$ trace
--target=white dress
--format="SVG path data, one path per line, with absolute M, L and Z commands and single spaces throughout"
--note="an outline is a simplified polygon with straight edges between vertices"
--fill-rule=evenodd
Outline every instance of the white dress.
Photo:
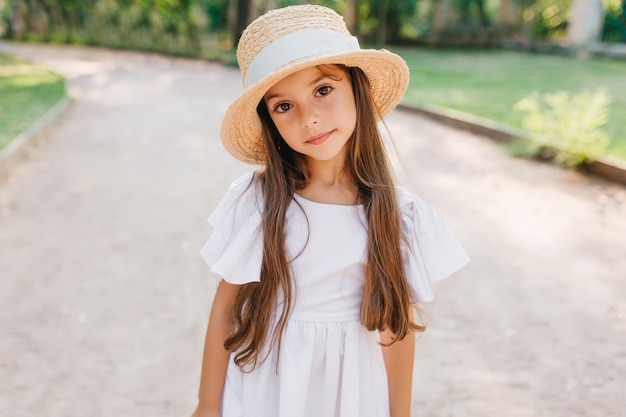
M 387 382 L 381 348 L 377 341 L 377 333 L 368 331 L 360 322 L 360 306 L 362 296 L 367 244 L 367 231 L 362 205 L 349 206 L 317 203 L 296 195 L 287 212 L 286 249 L 296 289 L 294 308 L 284 333 L 277 369 L 277 350 L 273 349 L 266 360 L 250 373 L 242 372 L 230 358 L 222 401 L 222 417 L 389 417 Z M 209 218 L 214 231 L 202 249 L 202 256 L 217 276 L 233 284 L 259 281 L 262 255 L 261 218 L 262 197 L 258 181 L 251 182 L 253 174 L 248 174 L 233 182 L 230 189 Z M 466 264 L 469 259 L 456 239 L 439 217 L 421 200 L 398 187 L 397 198 L 401 213 L 402 247 L 405 271 L 416 301 L 426 302 L 432 300 L 431 284 L 447 276 Z

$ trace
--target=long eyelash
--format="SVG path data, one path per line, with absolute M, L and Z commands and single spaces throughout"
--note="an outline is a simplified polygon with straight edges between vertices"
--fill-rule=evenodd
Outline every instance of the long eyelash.
M 272 110 L 271 109 L 272 113 L 279 113 L 278 110 L 284 103 L 279 103 L 278 105 L 274 106 Z
M 331 92 L 334 88 L 332 86 L 328 84 L 325 84 L 318 87 L 317 91 L 318 93 L 321 89 L 326 88 L 327 90 L 326 95 Z

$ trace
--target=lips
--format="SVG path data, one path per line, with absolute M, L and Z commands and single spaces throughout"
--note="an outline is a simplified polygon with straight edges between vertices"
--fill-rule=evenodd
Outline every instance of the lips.
M 334 130 L 329 131 L 312 137 L 307 140 L 306 143 L 314 145 L 319 145 L 325 142 L 334 132 Z

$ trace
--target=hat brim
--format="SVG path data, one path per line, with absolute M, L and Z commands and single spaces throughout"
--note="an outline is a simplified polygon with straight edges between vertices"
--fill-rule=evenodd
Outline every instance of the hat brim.
M 258 165 L 263 165 L 266 159 L 266 153 L 265 146 L 261 131 L 261 123 L 256 110 L 259 102 L 270 88 L 279 81 L 289 75 L 309 67 L 326 64 L 342 64 L 349 67 L 360 67 L 369 78 L 372 98 L 379 111 L 381 118 L 389 113 L 401 100 L 408 86 L 409 78 L 409 69 L 405 62 L 400 56 L 385 50 L 364 49 L 339 54 L 311 57 L 288 64 L 246 89 L 228 108 L 222 122 L 220 136 L 225 149 L 237 159 L 246 163 Z

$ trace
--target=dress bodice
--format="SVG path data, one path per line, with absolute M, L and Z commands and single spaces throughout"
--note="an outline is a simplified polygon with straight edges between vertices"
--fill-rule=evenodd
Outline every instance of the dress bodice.
M 327 204 L 310 201 L 296 194 L 287 214 L 286 248 L 296 292 L 294 307 L 291 316 L 292 320 L 323 322 L 353 321 L 359 319 L 367 252 L 367 233 L 366 224 L 361 205 L 343 205 Z

